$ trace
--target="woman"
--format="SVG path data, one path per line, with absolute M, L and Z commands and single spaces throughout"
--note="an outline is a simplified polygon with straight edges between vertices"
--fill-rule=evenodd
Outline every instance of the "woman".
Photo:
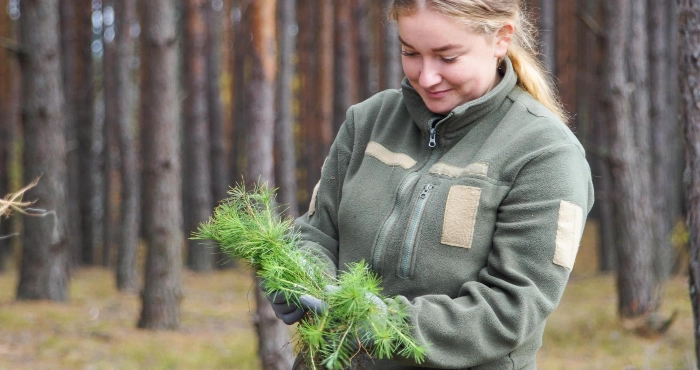
M 594 201 L 591 177 L 582 146 L 567 127 L 563 111 L 535 57 L 530 29 L 517 0 L 395 0 L 389 13 L 398 23 L 405 77 L 400 90 L 383 91 L 350 109 L 333 145 L 313 195 L 308 213 L 296 221 L 306 248 L 325 257 L 332 271 L 342 270 L 347 263 L 365 260 L 382 279 L 384 293 L 407 307 L 415 338 L 427 347 L 425 362 L 419 365 L 405 359 L 363 361 L 364 367 L 380 369 L 434 368 L 439 369 L 535 369 L 546 318 L 558 305 L 572 268 L 586 217 Z M 288 322 L 296 321 L 305 308 L 291 312 L 276 305 L 278 315 Z

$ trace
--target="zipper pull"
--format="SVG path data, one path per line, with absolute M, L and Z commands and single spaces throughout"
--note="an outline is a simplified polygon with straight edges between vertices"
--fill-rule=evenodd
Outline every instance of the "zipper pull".
M 427 196 L 427 195 L 433 187 L 433 185 L 431 184 L 426 184 L 423 189 L 420 195 L 418 196 L 422 199 L 426 198 Z
M 428 146 L 431 148 L 432 148 L 436 147 L 436 129 L 433 127 L 431 127 L 429 135 L 429 142 Z

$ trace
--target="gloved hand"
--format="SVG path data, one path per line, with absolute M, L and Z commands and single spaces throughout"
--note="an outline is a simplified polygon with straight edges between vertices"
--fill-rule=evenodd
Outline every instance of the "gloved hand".
M 288 302 L 284 294 L 279 293 L 275 294 L 266 295 L 266 297 L 270 302 L 273 310 L 278 318 L 280 318 L 286 325 L 291 325 L 301 320 L 304 316 L 309 309 L 316 314 L 323 312 L 327 308 L 327 304 L 323 301 L 309 295 L 303 295 L 299 297 L 300 307 L 291 302 Z M 261 290 L 266 291 L 265 283 L 262 279 L 259 284 Z
M 350 350 L 356 353 L 359 351 L 361 345 L 366 351 L 371 353 L 375 344 L 370 329 L 360 328 L 355 339 L 348 342 Z M 369 315 L 377 315 L 380 317 L 386 317 L 388 314 L 387 304 L 377 296 L 368 292 L 365 296 L 366 299 L 374 304 L 375 308 Z

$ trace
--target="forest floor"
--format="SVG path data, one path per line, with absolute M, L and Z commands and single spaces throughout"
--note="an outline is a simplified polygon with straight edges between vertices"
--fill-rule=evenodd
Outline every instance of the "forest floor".
M 0 369 L 258 369 L 258 362 L 255 356 L 256 340 L 251 314 L 254 310 L 254 299 L 249 272 L 242 269 L 216 272 L 204 275 L 187 272 L 183 275 L 184 293 L 181 328 L 174 332 L 151 332 L 135 328 L 140 306 L 138 295 L 118 293 L 112 285 L 113 278 L 109 269 L 87 268 L 73 273 L 69 303 L 15 301 L 14 297 L 17 277 L 13 272 L 0 275 Z M 538 355 L 538 368 L 547 370 L 571 369 L 693 369 L 693 345 L 691 309 L 684 277 L 675 277 L 667 284 L 661 312 L 667 314 L 678 310 L 677 320 L 665 335 L 651 338 L 642 338 L 625 328 L 616 316 L 616 297 L 613 277 L 608 274 L 572 278 L 561 304 L 548 321 L 543 347 Z
M 155 332 L 136 329 L 141 301 L 136 293 L 118 293 L 114 286 L 114 276 L 110 270 L 101 268 L 86 268 L 75 271 L 72 276 L 69 302 L 16 301 L 17 270 L 0 274 L 0 370 L 35 369 L 259 369 L 256 353 L 257 341 L 252 320 L 255 302 L 250 271 L 243 268 L 199 274 L 188 271 L 183 272 L 183 298 L 181 306 L 181 328 L 173 332 Z M 665 286 L 660 315 L 667 317 L 674 312 L 678 313 L 676 320 L 664 336 L 640 337 L 617 317 L 617 299 L 614 275 L 597 273 L 594 228 L 587 227 L 573 273 L 560 305 L 548 320 L 542 347 L 538 355 L 538 368 L 548 370 L 619 369 L 623 370 L 680 369 L 695 370 L 692 310 L 689 300 L 686 276 L 675 276 Z

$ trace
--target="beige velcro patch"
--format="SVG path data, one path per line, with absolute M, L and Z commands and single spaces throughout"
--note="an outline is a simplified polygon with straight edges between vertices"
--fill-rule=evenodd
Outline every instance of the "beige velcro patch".
M 402 153 L 395 153 L 387 149 L 379 143 L 373 141 L 368 144 L 366 149 L 365 154 L 374 157 L 384 163 L 391 166 L 399 166 L 405 169 L 408 169 L 412 167 L 417 163 L 414 159 L 407 155 Z
M 439 162 L 430 167 L 429 173 L 447 176 L 449 177 L 458 178 L 467 175 L 478 175 L 487 176 L 489 167 L 489 164 L 485 162 L 475 162 L 470 164 L 465 168 L 454 166 L 443 162 Z
M 471 248 L 472 244 L 476 217 L 480 199 L 481 189 L 477 187 L 465 186 L 461 184 L 450 187 L 445 207 L 441 243 L 447 245 L 466 248 Z
M 555 253 L 554 254 L 553 263 L 567 268 L 571 270 L 573 268 L 575 260 L 579 247 L 580 240 L 582 235 L 583 221 L 583 209 L 574 203 L 562 200 L 560 204 L 557 228 Z

